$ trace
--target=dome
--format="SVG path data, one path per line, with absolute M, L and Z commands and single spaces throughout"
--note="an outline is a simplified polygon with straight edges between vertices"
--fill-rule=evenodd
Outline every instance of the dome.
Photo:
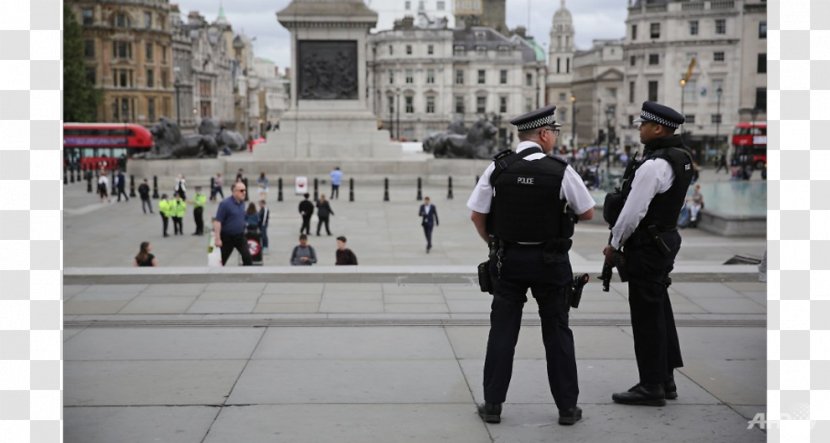
M 569 10 L 565 8 L 565 0 L 561 0 L 561 8 L 556 11 L 553 17 L 553 24 L 569 23 L 568 24 L 572 23 L 572 16 Z

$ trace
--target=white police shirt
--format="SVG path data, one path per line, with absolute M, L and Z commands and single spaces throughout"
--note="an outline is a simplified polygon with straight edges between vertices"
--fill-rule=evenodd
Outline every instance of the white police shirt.
M 565 171 L 560 189 L 560 199 L 564 199 L 574 211 L 578 215 L 586 212 L 595 206 L 595 202 L 591 196 L 582 179 L 569 164 Z M 491 163 L 480 178 L 467 202 L 467 207 L 473 211 L 484 214 L 489 214 L 493 195 L 493 189 L 490 183 L 490 178 L 495 168 L 495 163 Z M 517 147 L 515 153 L 519 153 L 525 149 L 533 147 L 541 148 L 537 143 L 530 141 L 521 141 Z M 531 154 L 523 159 L 523 161 L 535 161 L 543 158 L 547 155 L 542 152 Z
M 630 192 L 616 223 L 612 230 L 611 246 L 617 250 L 629 238 L 646 214 L 650 203 L 657 194 L 667 192 L 670 188 L 674 179 L 674 174 L 669 162 L 661 158 L 653 158 L 645 161 L 636 171 L 632 183 Z

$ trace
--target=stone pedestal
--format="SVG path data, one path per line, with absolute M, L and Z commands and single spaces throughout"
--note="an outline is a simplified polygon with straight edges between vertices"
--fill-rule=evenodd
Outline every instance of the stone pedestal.
M 369 109 L 366 94 L 366 53 L 368 30 L 377 23 L 377 13 L 368 8 L 361 0 L 295 0 L 277 14 L 278 21 L 292 33 L 291 108 L 280 120 L 280 130 L 269 133 L 267 142 L 256 147 L 254 158 L 264 160 L 287 159 L 313 159 L 398 158 L 402 155 L 400 143 L 392 143 L 388 130 L 377 130 L 377 118 Z

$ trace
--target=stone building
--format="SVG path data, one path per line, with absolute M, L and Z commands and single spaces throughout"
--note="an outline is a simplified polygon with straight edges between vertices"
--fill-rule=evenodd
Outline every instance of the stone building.
M 479 26 L 492 28 L 501 33 L 507 33 L 508 29 L 506 23 L 506 0 L 455 0 L 454 12 L 456 27 L 473 26 Z
M 260 129 L 260 133 L 264 133 L 265 129 L 270 122 L 272 126 L 278 125 L 281 117 L 289 109 L 290 103 L 290 82 L 287 70 L 283 73 L 279 73 L 279 69 L 272 61 L 258 57 L 254 59 L 254 68 L 257 76 L 261 81 L 259 89 L 257 93 L 258 97 L 259 110 L 258 114 L 261 120 Z
M 738 121 L 755 111 L 756 117 L 765 118 L 766 72 L 765 58 L 766 8 L 764 0 L 698 0 L 680 1 L 658 0 L 631 0 L 626 21 L 627 31 L 624 44 L 625 56 L 624 104 L 622 130 L 624 143 L 638 140 L 638 133 L 632 122 L 637 117 L 643 100 L 655 100 L 676 108 L 686 115 L 686 124 L 682 127 L 686 141 L 696 152 L 699 159 L 727 145 L 729 132 Z
M 576 140 L 572 118 L 575 104 L 575 97 L 572 90 L 573 74 L 573 62 L 575 49 L 574 42 L 575 31 L 571 13 L 565 6 L 565 0 L 561 0 L 561 7 L 556 11 L 553 17 L 548 48 L 548 58 L 546 84 L 546 103 L 557 105 L 557 121 L 563 125 L 561 128 L 560 143 L 571 147 L 576 146 Z
M 496 122 L 500 130 L 499 141 L 503 144 L 510 142 L 508 119 L 538 106 L 544 100 L 544 53 L 527 40 L 517 36 L 507 37 L 487 27 L 470 27 L 466 29 L 424 29 L 416 27 L 412 18 L 400 22 L 396 29 L 375 33 L 369 39 L 368 63 L 370 104 L 382 127 L 391 131 L 392 137 L 407 140 L 422 140 L 431 133 L 444 131 L 453 120 L 462 120 L 467 127 L 483 116 Z
M 597 145 L 606 146 L 610 144 L 613 152 L 620 147 L 621 142 L 630 143 L 619 137 L 618 128 L 622 114 L 621 108 L 623 76 L 624 78 L 623 45 L 622 40 L 594 40 L 592 49 L 584 51 L 576 51 L 573 58 L 574 68 L 572 84 L 573 104 L 576 114 L 576 132 L 579 145 Z
M 67 3 L 82 27 L 87 74 L 97 88 L 103 92 L 103 100 L 97 112 L 97 120 L 101 122 L 129 122 L 150 125 L 160 117 L 173 115 L 174 88 L 172 79 L 173 69 L 172 32 L 169 22 L 170 6 L 168 0 L 139 0 L 99 1 L 69 0 Z
M 454 0 L 396 0 L 393 2 L 384 2 L 381 4 L 368 0 L 368 6 L 378 12 L 378 21 L 374 30 L 378 31 L 383 30 L 388 30 L 393 28 L 395 18 L 410 16 L 414 18 L 416 26 L 426 28 L 435 23 L 443 22 L 451 29 L 455 27 L 454 4 Z

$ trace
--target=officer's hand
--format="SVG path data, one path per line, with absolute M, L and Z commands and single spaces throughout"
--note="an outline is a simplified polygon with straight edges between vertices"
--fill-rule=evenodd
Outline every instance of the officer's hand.
M 617 250 L 608 244 L 603 250 L 603 253 L 605 257 L 605 263 L 607 264 L 611 264 L 612 262 L 612 254 Z
M 214 243 L 215 245 L 215 247 L 220 247 L 221 249 L 222 243 L 221 238 L 217 237 L 216 238 Z

